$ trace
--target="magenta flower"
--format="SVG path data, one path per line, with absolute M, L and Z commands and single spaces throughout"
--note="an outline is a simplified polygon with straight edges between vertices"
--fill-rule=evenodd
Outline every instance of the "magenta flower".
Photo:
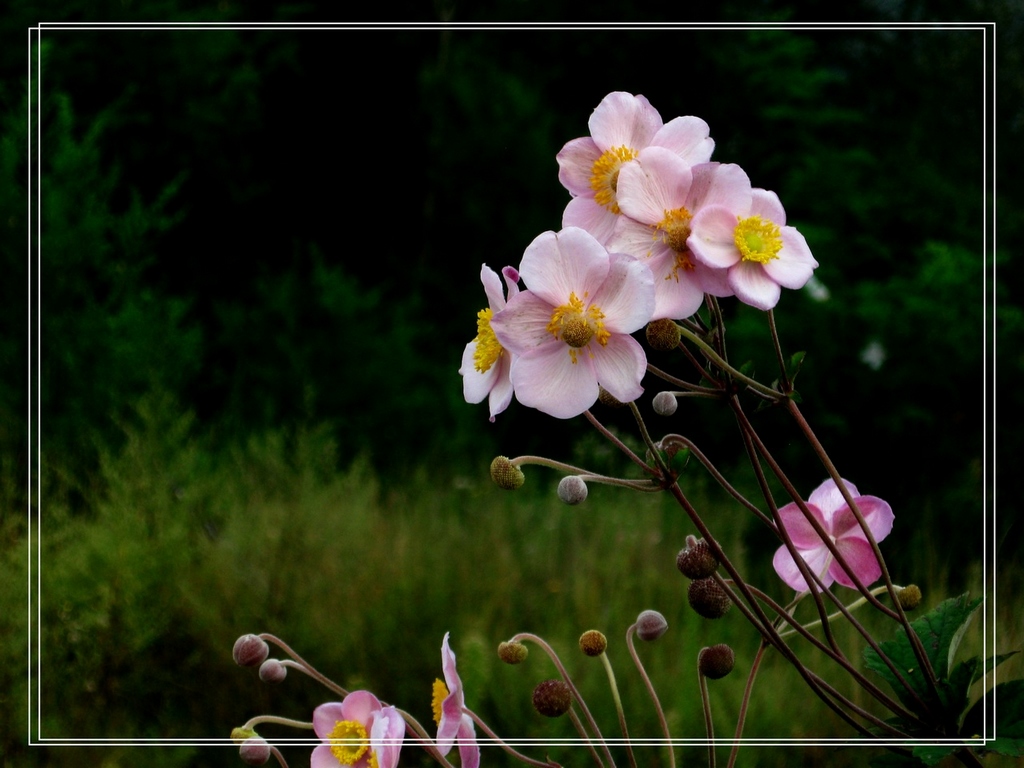
M 738 186 L 731 188 L 729 197 L 719 204 L 707 205 L 694 215 L 691 225 L 691 235 L 687 242 L 691 252 L 697 259 L 710 267 L 727 270 L 729 286 L 742 302 L 763 310 L 772 309 L 781 297 L 781 287 L 794 289 L 803 287 L 818 265 L 802 235 L 794 228 L 786 225 L 785 211 L 775 193 L 760 189 L 743 189 Z
M 828 479 L 812 492 L 807 502 L 808 509 L 834 543 L 848 565 L 864 586 L 869 586 L 881 576 L 881 567 L 863 531 L 833 480 Z M 781 522 L 789 534 L 796 549 L 811 571 L 819 575 L 826 588 L 834 581 L 848 587 L 855 588 L 852 578 L 838 563 L 821 538 L 815 531 L 794 501 L 778 509 Z M 861 496 L 854 485 L 844 480 L 844 484 L 853 498 L 876 542 L 885 538 L 891 530 L 894 516 L 889 504 L 875 496 Z M 776 551 L 773 561 L 774 568 L 783 581 L 798 592 L 807 590 L 808 586 L 788 549 L 784 545 Z
M 510 373 L 517 400 L 529 407 L 533 407 L 558 418 L 569 418 L 581 414 L 595 403 L 601 387 L 622 403 L 634 400 L 644 391 L 640 383 L 646 369 L 646 357 L 640 345 L 629 334 L 646 325 L 654 308 L 653 276 L 645 264 L 625 254 L 611 253 L 583 229 L 567 228 L 558 233 L 548 232 L 539 235 L 524 252 L 520 272 L 528 289 L 510 298 L 504 310 L 494 315 L 490 324 L 501 344 L 517 356 Z
M 485 265 L 481 266 L 481 278 L 488 301 L 488 307 L 479 311 L 477 317 L 477 336 L 465 347 L 459 372 L 463 377 L 464 397 L 468 403 L 477 403 L 489 398 L 490 421 L 494 423 L 496 415 L 508 408 L 513 394 L 510 372 L 513 356 L 501 346 L 490 326 L 491 317 L 506 306 L 506 298 L 497 274 Z M 519 274 L 513 267 L 505 267 L 502 271 L 510 298 L 519 293 Z
M 324 742 L 313 750 L 310 763 L 311 768 L 336 768 L 340 766 L 352 766 L 356 768 L 395 768 L 405 733 L 405 721 L 393 706 L 384 707 L 372 693 L 360 690 L 349 693 L 342 701 L 320 705 L 313 712 L 313 722 L 315 734 Z
M 589 121 L 590 135 L 569 141 L 558 154 L 559 180 L 573 196 L 563 215 L 563 227 L 578 226 L 587 230 L 604 244 L 610 238 L 619 209 L 616 196 L 616 185 L 620 169 L 635 159 L 640 150 L 648 146 L 659 146 L 667 148 L 691 165 L 709 160 L 714 148 L 707 123 L 695 116 L 678 117 L 664 125 L 660 115 L 644 97 L 622 92 L 613 92 L 605 97 L 594 111 Z
M 693 217 L 705 206 L 729 201 L 749 190 L 749 180 L 739 166 L 708 163 L 691 166 L 669 150 L 659 147 L 649 147 L 640 151 L 636 162 L 625 165 L 620 172 L 617 189 L 618 203 L 623 214 L 617 221 L 614 234 L 608 244 L 609 250 L 622 251 L 646 261 L 655 277 L 656 304 L 652 319 L 688 317 L 699 309 L 706 293 L 721 296 L 732 295 L 727 270 L 709 266 L 693 257 L 688 244 Z
M 446 681 L 436 680 L 434 684 L 433 708 L 435 721 L 438 726 L 436 744 L 441 755 L 447 755 L 457 738 L 459 743 L 459 751 L 462 768 L 479 768 L 480 749 L 476 741 L 474 722 L 471 717 L 463 712 L 464 702 L 462 683 L 457 671 L 455 656 L 448 644 L 449 633 L 445 633 L 441 649 L 443 674 Z

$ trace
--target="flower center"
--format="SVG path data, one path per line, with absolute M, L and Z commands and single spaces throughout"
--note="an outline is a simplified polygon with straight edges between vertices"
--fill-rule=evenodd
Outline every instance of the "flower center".
M 450 694 L 444 682 L 436 678 L 433 684 L 432 708 L 435 724 L 440 725 L 442 714 L 442 704 L 444 700 Z
M 740 219 L 734 232 L 734 241 L 741 254 L 742 261 L 752 261 L 765 264 L 776 258 L 782 247 L 780 228 L 774 223 L 755 215 L 744 219 Z
M 585 308 L 582 300 L 572 292 L 568 302 L 554 309 L 547 330 L 556 338 L 562 340 L 570 347 L 569 353 L 574 365 L 577 361 L 577 350 L 586 346 L 596 336 L 598 341 L 602 346 L 607 345 L 611 333 L 604 328 L 603 320 L 605 315 L 595 304 Z
M 637 157 L 637 150 L 624 146 L 614 147 L 606 151 L 593 163 L 590 184 L 595 193 L 595 201 L 617 215 L 621 212 L 616 201 L 617 182 L 620 168 L 625 163 Z
M 691 233 L 690 224 L 693 215 L 684 207 L 671 210 L 666 210 L 664 218 L 656 225 L 661 234 L 662 240 L 677 254 L 687 253 L 688 249 L 686 242 Z
M 474 340 L 475 348 L 473 355 L 475 369 L 481 373 L 486 372 L 501 356 L 503 349 L 490 326 L 490 321 L 494 312 L 488 307 L 479 311 L 477 315 L 477 335 Z
M 328 740 L 332 754 L 337 758 L 340 764 L 346 766 L 351 765 L 364 755 L 369 747 L 368 735 L 365 727 L 358 722 L 348 720 L 344 721 L 337 721 L 328 736 Z

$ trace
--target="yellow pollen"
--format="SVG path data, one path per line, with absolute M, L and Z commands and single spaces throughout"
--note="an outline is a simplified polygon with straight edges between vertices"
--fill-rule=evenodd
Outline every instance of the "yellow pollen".
M 671 210 L 666 210 L 664 218 L 656 225 L 661 234 L 662 240 L 674 251 L 678 254 L 686 253 L 688 249 L 686 242 L 691 233 L 690 224 L 693 215 L 684 207 Z
M 481 373 L 486 372 L 501 356 L 503 349 L 490 326 L 490 321 L 494 312 L 488 307 L 479 311 L 477 315 L 477 335 L 474 340 L 475 346 L 473 356 L 475 369 Z
M 337 721 L 328 736 L 328 740 L 332 754 L 336 757 L 341 765 L 351 765 L 361 758 L 369 748 L 368 734 L 364 726 L 358 722 L 346 720 L 347 721 Z M 371 759 L 371 765 L 375 761 Z
M 595 193 L 595 201 L 616 214 L 621 213 L 616 200 L 617 183 L 619 171 L 622 165 L 638 156 L 638 150 L 624 146 L 614 147 L 604 152 L 594 163 L 591 171 L 590 184 Z
M 741 254 L 742 261 L 752 261 L 765 264 L 776 258 L 782 247 L 780 228 L 774 223 L 756 215 L 743 219 L 738 219 L 738 223 L 734 233 L 734 241 Z
M 607 345 L 611 333 L 604 328 L 603 320 L 605 315 L 595 304 L 585 308 L 582 300 L 573 292 L 570 296 L 568 303 L 554 309 L 547 330 L 556 338 L 562 340 L 570 347 L 569 353 L 573 363 L 577 363 L 577 350 L 587 346 L 595 336 L 602 346 Z
M 440 725 L 442 713 L 442 704 L 444 700 L 450 694 L 444 682 L 439 679 L 435 679 L 433 685 L 432 704 L 432 708 L 435 724 Z

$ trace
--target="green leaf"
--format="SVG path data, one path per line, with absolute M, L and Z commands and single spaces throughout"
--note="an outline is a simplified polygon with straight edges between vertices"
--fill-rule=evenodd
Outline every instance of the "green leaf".
M 958 745 L 928 745 L 913 748 L 913 754 L 917 758 L 925 765 L 930 766 L 936 764 L 944 758 L 952 754 L 961 747 Z
M 967 738 L 987 737 L 990 732 L 995 738 L 986 743 L 984 750 L 1017 757 L 1024 757 L 1024 678 L 1001 683 L 989 690 L 985 697 L 976 702 L 965 717 L 961 735 Z M 985 717 L 986 709 L 989 716 L 995 715 L 994 729 L 986 729 Z
M 798 351 L 791 356 L 787 368 L 788 376 L 791 384 L 794 382 L 802 366 L 806 353 L 805 351 Z

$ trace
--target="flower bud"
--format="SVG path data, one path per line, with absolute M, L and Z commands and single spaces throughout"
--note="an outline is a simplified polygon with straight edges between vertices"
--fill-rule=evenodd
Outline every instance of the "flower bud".
M 599 387 L 598 400 L 604 406 L 612 408 L 622 408 L 625 404 L 616 398 L 608 392 L 603 387 Z
M 593 657 L 600 656 L 605 650 L 607 646 L 607 640 L 604 634 L 597 630 L 588 630 L 582 634 L 579 640 L 579 645 L 581 650 L 585 655 Z
M 648 641 L 652 641 L 657 639 L 667 630 L 668 626 L 667 621 L 661 613 L 653 610 L 645 610 L 639 614 L 636 621 L 637 633 L 641 640 Z
M 686 545 L 677 555 L 677 567 L 682 574 L 691 580 L 706 578 L 714 574 L 717 570 L 719 563 L 704 539 L 697 540 L 694 536 L 687 536 Z
M 588 492 L 587 486 L 583 479 L 578 476 L 571 475 L 562 478 L 559 483 L 557 491 L 559 499 L 565 503 L 571 505 L 575 505 L 582 502 L 587 498 Z
M 709 647 L 705 647 L 701 650 L 698 657 L 698 667 L 701 674 L 710 679 L 719 679 L 726 676 L 732 671 L 735 661 L 735 656 L 731 647 L 725 644 L 720 644 Z
M 896 595 L 900 605 L 905 611 L 915 609 L 920 603 L 922 599 L 922 595 L 921 591 L 917 585 L 909 585 L 901 589 L 897 590 Z
M 668 391 L 662 391 L 655 395 L 652 401 L 652 407 L 655 413 L 660 416 L 667 417 L 672 415 L 676 412 L 678 404 L 677 399 L 673 393 Z
M 281 682 L 287 677 L 287 667 L 278 660 L 274 659 L 268 659 L 260 666 L 259 675 L 262 682 L 275 684 Z
M 557 717 L 563 715 L 570 709 L 572 702 L 572 696 L 571 691 L 567 683 L 560 679 L 551 679 L 540 682 L 534 689 L 532 697 L 533 704 L 537 712 L 547 717 Z
M 232 729 L 230 737 L 234 742 L 240 744 L 250 737 L 256 736 L 256 732 L 253 730 L 240 727 L 236 727 Z
M 493 481 L 501 488 L 505 490 L 517 490 L 525 483 L 525 477 L 523 472 L 506 457 L 502 456 L 498 456 L 492 462 L 490 466 L 490 473 Z
M 269 656 L 269 646 L 263 639 L 253 634 L 246 634 L 236 639 L 233 649 L 233 658 L 237 665 L 244 666 L 255 666 L 260 664 Z
M 688 600 L 691 607 L 700 615 L 706 618 L 713 619 L 721 618 L 728 610 L 731 604 L 730 599 L 724 590 L 714 579 L 709 577 L 691 581 L 688 591 Z
M 677 348 L 681 339 L 680 327 L 670 319 L 664 318 L 649 322 L 646 328 L 646 336 L 649 346 L 655 351 L 670 351 Z
M 239 754 L 242 761 L 249 765 L 263 765 L 268 761 L 271 755 L 271 750 L 270 746 L 266 740 L 258 736 L 254 736 L 245 740 L 240 747 Z
M 512 665 L 522 663 L 528 657 L 528 649 L 523 643 L 516 641 L 510 642 L 500 642 L 498 649 L 498 653 L 499 659 L 505 663 Z

